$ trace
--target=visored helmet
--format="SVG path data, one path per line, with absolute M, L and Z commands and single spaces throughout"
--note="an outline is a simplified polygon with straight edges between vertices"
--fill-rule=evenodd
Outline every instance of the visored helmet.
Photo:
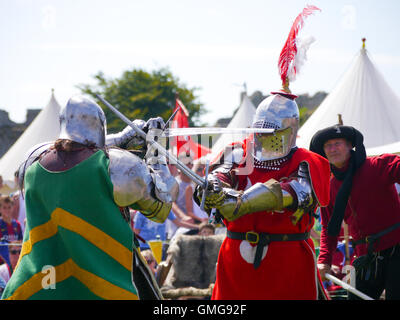
M 60 134 L 59 138 L 64 139 L 68 139 L 89 146 L 95 146 L 102 149 L 105 145 L 106 127 L 106 120 L 104 112 L 98 104 L 87 98 L 80 95 L 76 95 L 70 99 L 64 108 L 60 112 Z
M 257 108 L 255 117 L 252 126 L 254 128 L 270 128 L 275 129 L 273 133 L 254 134 L 254 148 L 253 155 L 257 160 L 262 161 L 278 159 L 282 158 L 288 155 L 293 147 L 296 145 L 296 139 L 299 123 L 299 112 L 298 107 L 292 95 L 272 94 L 261 102 Z

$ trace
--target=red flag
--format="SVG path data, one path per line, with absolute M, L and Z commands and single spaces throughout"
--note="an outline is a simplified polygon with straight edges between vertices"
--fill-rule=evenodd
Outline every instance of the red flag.
M 172 123 L 171 127 L 174 128 L 185 128 L 189 127 L 188 121 L 189 113 L 188 111 L 181 101 L 177 98 L 176 100 L 176 104 L 175 108 L 173 112 L 175 112 L 180 106 L 180 109 L 174 117 Z
M 186 108 L 181 101 L 177 98 L 176 99 L 176 104 L 175 108 L 173 112 L 174 112 L 179 108 L 180 108 L 172 120 L 171 125 L 172 128 L 185 128 L 189 126 L 188 122 L 188 118 L 189 114 Z M 179 136 L 177 138 L 173 139 L 172 144 L 172 145 L 177 148 L 173 151 L 177 157 L 181 152 L 186 152 L 188 148 L 184 148 L 184 147 L 188 142 L 189 137 Z
M 176 156 L 185 153 L 189 156 L 189 155 L 194 159 L 198 159 L 211 151 L 207 148 L 193 141 L 190 137 L 186 136 L 179 136 L 172 141 L 171 145 L 176 146 L 176 150 L 174 147 L 173 149 Z M 171 128 L 185 128 L 189 127 L 188 117 L 189 113 L 188 111 L 181 101 L 177 97 L 174 112 L 179 108 L 180 108 L 174 117 L 171 122 Z

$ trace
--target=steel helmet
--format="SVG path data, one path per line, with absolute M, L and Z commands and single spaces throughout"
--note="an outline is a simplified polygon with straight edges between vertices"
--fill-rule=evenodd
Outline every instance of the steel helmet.
M 254 128 L 269 128 L 274 129 L 273 133 L 254 134 L 254 146 L 253 155 L 257 160 L 262 161 L 278 159 L 282 158 L 288 155 L 293 147 L 296 145 L 296 138 L 299 125 L 299 112 L 297 104 L 294 99 L 294 95 L 288 94 L 274 93 L 261 102 L 257 108 L 255 117 L 252 126 Z
M 106 118 L 104 112 L 98 104 L 87 98 L 81 95 L 77 95 L 71 98 L 70 98 L 66 105 L 60 112 L 60 139 L 68 139 L 89 146 L 95 146 L 102 149 L 105 145 L 106 127 Z

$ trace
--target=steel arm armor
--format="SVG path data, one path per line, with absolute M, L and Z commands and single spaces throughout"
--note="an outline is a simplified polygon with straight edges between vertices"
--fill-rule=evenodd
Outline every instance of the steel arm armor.
M 54 146 L 54 142 L 44 142 L 46 143 L 41 143 L 36 145 L 30 149 L 28 151 L 26 160 L 22 162 L 18 169 L 18 185 L 21 190 L 23 189 L 24 185 L 24 179 L 26 170 L 36 161 L 40 159 L 41 155 L 45 153 L 53 144 Z
M 290 181 L 289 184 L 295 195 L 295 197 L 289 192 L 283 189 L 280 183 L 273 178 L 263 183 L 258 182 L 245 191 L 238 191 L 231 188 L 222 188 L 218 178 L 215 176 L 210 176 L 210 185 L 212 189 L 206 197 L 205 204 L 207 209 L 215 208 L 229 221 L 235 220 L 246 214 L 261 211 L 281 211 L 286 208 L 294 209 L 295 212 L 292 218 L 294 225 L 301 217 L 313 204 L 313 199 L 307 164 L 301 162 L 298 172 L 298 177 Z
M 106 146 L 109 147 L 115 146 L 120 148 L 135 149 L 142 149 L 145 145 L 145 141 L 140 137 L 136 133 L 129 125 L 121 131 L 117 133 L 113 134 L 108 134 L 106 137 Z M 132 122 L 142 130 L 147 123 L 143 120 L 137 119 Z
M 110 161 L 109 170 L 111 181 L 113 185 L 113 193 L 116 204 L 122 207 L 129 206 L 135 204 L 139 206 L 141 212 L 148 218 L 156 222 L 164 222 L 170 212 L 172 205 L 172 201 L 175 201 L 178 193 L 178 185 L 175 179 L 169 172 L 168 168 L 161 165 L 157 168 L 146 165 L 144 161 L 132 153 L 118 149 L 109 149 L 109 155 Z

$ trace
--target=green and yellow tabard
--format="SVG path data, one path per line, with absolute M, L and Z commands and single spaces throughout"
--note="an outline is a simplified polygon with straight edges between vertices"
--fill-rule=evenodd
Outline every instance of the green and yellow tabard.
M 103 151 L 99 150 L 90 157 L 68 170 L 59 172 L 49 172 L 37 161 L 27 169 L 25 177 L 25 191 L 27 223 L 19 262 L 3 294 L 2 299 L 138 299 L 137 291 L 131 280 L 132 251 L 133 247 L 132 230 L 121 214 L 118 207 L 113 200 L 113 188 L 108 172 L 109 160 Z

